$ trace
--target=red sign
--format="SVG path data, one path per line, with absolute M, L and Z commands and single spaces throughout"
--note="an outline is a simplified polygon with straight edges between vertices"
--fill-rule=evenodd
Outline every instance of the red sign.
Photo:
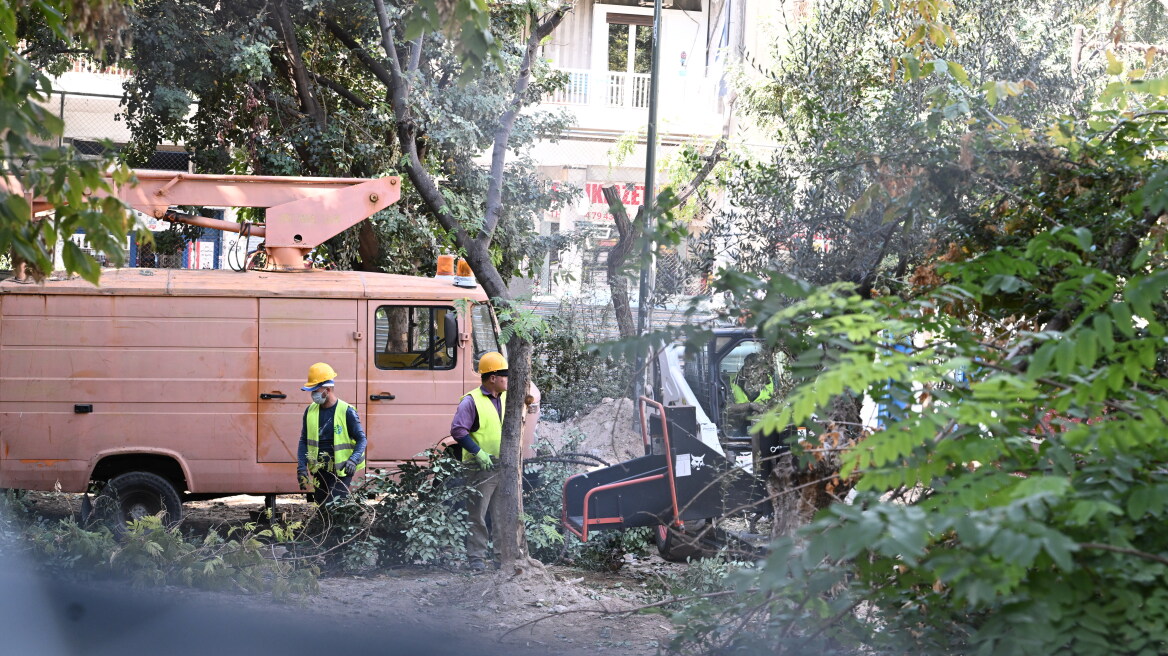
M 621 201 L 627 206 L 639 206 L 643 204 L 644 192 L 644 184 L 635 185 L 606 182 L 586 182 L 585 190 L 589 203 L 604 205 L 606 209 L 608 204 L 603 195 L 603 188 L 607 186 L 614 186 L 620 191 Z

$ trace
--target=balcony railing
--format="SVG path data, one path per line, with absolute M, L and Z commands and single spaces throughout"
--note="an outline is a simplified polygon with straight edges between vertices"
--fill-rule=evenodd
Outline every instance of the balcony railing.
M 651 75 L 643 74 L 582 69 L 561 69 L 569 78 L 568 83 L 561 89 L 549 95 L 547 102 L 568 105 L 600 105 L 608 107 L 629 108 L 648 108 Z

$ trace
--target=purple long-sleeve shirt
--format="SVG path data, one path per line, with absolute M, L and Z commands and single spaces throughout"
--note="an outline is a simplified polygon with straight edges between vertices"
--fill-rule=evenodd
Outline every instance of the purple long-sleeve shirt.
M 480 450 L 479 446 L 468 434 L 479 428 L 477 408 L 473 396 L 467 395 L 460 402 L 455 413 L 451 426 L 451 435 L 457 442 L 462 447 L 472 454 L 476 453 Z M 502 413 L 501 401 L 498 395 L 493 395 L 484 388 L 480 387 L 481 392 L 488 397 L 501 417 Z

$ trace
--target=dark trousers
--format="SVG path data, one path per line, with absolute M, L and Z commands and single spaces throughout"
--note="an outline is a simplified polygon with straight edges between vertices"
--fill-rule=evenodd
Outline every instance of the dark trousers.
M 496 469 L 483 471 L 475 469 L 467 473 L 467 485 L 477 490 L 479 494 L 471 494 L 467 502 L 469 525 L 469 532 L 466 543 L 468 559 L 486 559 L 489 537 L 487 525 L 487 515 L 494 506 L 495 494 L 500 478 Z
M 339 476 L 331 470 L 332 453 L 320 453 L 322 466 L 315 474 L 315 482 L 314 489 L 310 495 L 312 503 L 324 504 L 335 499 L 342 499 L 348 496 L 349 488 L 354 475 L 344 476 Z

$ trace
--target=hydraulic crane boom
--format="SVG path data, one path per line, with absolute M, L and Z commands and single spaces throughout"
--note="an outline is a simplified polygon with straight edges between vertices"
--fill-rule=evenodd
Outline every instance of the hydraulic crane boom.
M 158 218 L 240 233 L 242 226 L 238 223 L 176 213 L 169 209 L 175 206 L 244 207 L 267 208 L 265 225 L 250 227 L 249 234 L 265 237 L 265 248 L 274 271 L 311 271 L 311 265 L 304 258 L 313 248 L 397 201 L 400 197 L 400 178 L 395 176 L 367 179 L 195 174 L 138 170 L 136 184 L 116 186 L 113 194 L 129 206 Z M 31 200 L 34 215 L 54 209 L 42 199 Z M 19 185 L 11 178 L 0 183 L 14 193 L 21 193 Z

